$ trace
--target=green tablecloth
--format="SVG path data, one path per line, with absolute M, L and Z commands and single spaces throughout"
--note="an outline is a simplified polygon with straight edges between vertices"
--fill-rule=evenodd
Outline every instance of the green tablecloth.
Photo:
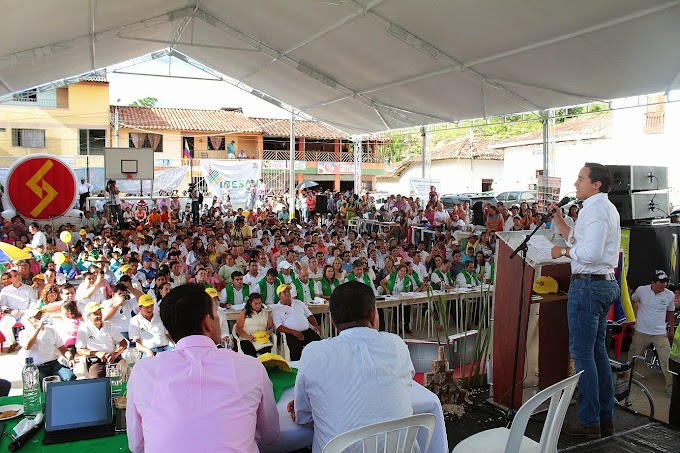
M 42 441 L 44 434 L 44 424 L 42 429 L 25 446 L 21 448 L 19 452 L 41 452 L 56 453 L 61 452 L 76 453 L 103 453 L 122 452 L 129 453 L 127 437 L 125 433 L 117 434 L 110 437 L 43 446 Z M 291 374 L 274 368 L 268 368 L 268 373 L 273 385 L 275 400 L 278 402 L 284 390 L 294 385 L 298 369 L 293 368 Z M 8 404 L 23 404 L 23 396 L 13 396 L 9 397 L 0 397 L 0 406 Z M 5 421 L 5 431 L 13 434 L 13 428 L 23 417 Z M 5 434 L 0 439 L 0 453 L 7 451 L 10 440 Z
M 43 452 L 54 453 L 58 452 L 79 453 L 130 452 L 127 445 L 127 437 L 125 433 L 120 434 L 110 437 L 58 444 L 43 446 L 42 441 L 44 434 L 44 427 L 23 447 L 18 451 L 23 452 Z M 7 404 L 23 404 L 23 396 L 0 397 L 0 406 Z M 24 417 L 18 417 L 14 419 L 5 421 L 6 424 L 5 431 L 9 433 L 13 433 L 13 428 Z M 3 435 L 0 441 L 0 452 L 6 452 L 8 446 L 11 441 L 7 436 Z

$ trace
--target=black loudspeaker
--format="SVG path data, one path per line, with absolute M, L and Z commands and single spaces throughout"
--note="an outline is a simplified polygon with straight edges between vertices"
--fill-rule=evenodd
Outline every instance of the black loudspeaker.
M 671 284 L 678 284 L 680 265 L 680 254 L 678 248 L 680 236 L 680 225 L 669 224 L 671 225 L 643 226 L 630 226 L 629 267 L 627 278 L 629 288 L 633 290 L 639 286 L 650 284 L 649 279 L 651 272 L 657 269 L 662 269 L 669 275 Z
M 667 191 L 650 191 L 646 192 L 626 193 L 621 194 L 613 193 L 609 193 L 609 198 L 616 208 L 619 213 L 622 222 L 658 218 L 663 218 L 668 216 L 669 200 Z
M 668 171 L 667 167 L 653 166 L 635 166 L 613 165 L 606 165 L 610 171 L 612 176 L 612 181 L 610 193 L 623 193 L 658 190 L 666 190 L 668 187 Z
M 327 214 L 328 201 L 326 195 L 316 195 L 316 213 L 319 214 Z

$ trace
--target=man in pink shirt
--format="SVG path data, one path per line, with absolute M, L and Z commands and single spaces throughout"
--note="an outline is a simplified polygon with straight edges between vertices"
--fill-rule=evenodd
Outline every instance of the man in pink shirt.
M 172 289 L 165 297 L 160 307 L 160 316 L 169 334 L 176 343 L 176 350 L 141 360 L 134 368 L 127 387 L 127 406 L 126 417 L 129 449 L 134 453 L 146 452 L 205 451 L 236 453 L 258 452 L 258 446 L 275 442 L 279 436 L 279 417 L 273 394 L 271 382 L 263 365 L 255 358 L 216 347 L 221 339 L 220 323 L 216 306 L 201 285 L 185 284 Z

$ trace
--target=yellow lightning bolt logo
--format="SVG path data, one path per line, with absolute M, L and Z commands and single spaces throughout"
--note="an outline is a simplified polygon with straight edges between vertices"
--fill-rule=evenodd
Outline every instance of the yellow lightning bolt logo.
M 30 178 L 30 179 L 26 184 L 37 196 L 41 198 L 41 202 L 33 208 L 30 213 L 33 218 L 35 218 L 55 199 L 58 194 L 58 192 L 46 181 L 42 178 L 50 171 L 54 164 L 51 160 L 47 160 L 34 176 Z

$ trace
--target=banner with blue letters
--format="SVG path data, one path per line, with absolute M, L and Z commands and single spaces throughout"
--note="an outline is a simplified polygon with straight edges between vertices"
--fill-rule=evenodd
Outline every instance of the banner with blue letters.
M 254 194 L 261 176 L 262 161 L 249 159 L 245 160 L 221 160 L 201 159 L 201 165 L 204 179 L 212 193 L 225 200 L 228 194 L 232 203 L 246 203 L 250 193 Z

